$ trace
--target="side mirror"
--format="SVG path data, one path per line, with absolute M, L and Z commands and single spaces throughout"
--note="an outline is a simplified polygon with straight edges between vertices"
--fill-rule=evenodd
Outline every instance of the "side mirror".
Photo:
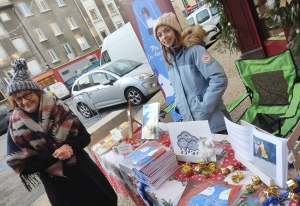
M 109 85 L 111 85 L 112 86 L 114 82 L 114 80 L 110 79 L 104 82 L 103 83 L 104 86 Z

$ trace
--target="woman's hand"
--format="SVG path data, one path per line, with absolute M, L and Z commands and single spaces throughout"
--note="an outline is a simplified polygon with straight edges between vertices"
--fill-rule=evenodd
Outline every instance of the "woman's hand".
M 65 160 L 70 158 L 73 154 L 73 152 L 72 147 L 66 144 L 63 145 L 59 148 L 55 150 L 55 151 L 52 155 L 56 158 L 58 158 L 60 160 Z

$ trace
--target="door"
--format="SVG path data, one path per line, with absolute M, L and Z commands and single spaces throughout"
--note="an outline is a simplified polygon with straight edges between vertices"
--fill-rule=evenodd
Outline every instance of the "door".
M 90 91 L 90 95 L 92 99 L 92 101 L 96 103 L 97 102 L 101 103 L 101 106 L 104 107 L 113 104 L 118 103 L 122 101 L 122 98 L 119 85 L 117 81 L 116 82 L 117 79 L 110 75 L 103 72 L 97 72 L 90 75 L 91 82 L 94 84 L 92 91 Z M 111 85 L 103 85 L 104 82 L 108 81 L 108 79 L 110 79 L 114 81 Z
M 253 15 L 253 8 L 255 11 L 253 0 L 224 0 L 224 5 L 228 18 L 228 19 L 231 24 L 231 26 L 237 30 L 235 34 L 238 44 L 242 54 L 253 51 L 257 51 L 260 53 L 260 57 L 264 57 L 265 55 L 264 49 L 261 42 L 259 32 L 256 27 L 256 20 Z

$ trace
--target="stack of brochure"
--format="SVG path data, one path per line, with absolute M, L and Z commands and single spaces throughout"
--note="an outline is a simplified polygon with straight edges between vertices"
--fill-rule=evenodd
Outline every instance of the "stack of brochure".
M 130 154 L 124 158 L 124 160 L 119 163 L 121 170 L 133 169 L 136 175 L 136 179 L 141 182 L 155 189 L 159 188 L 159 186 L 163 184 L 172 174 L 176 172 L 179 168 L 175 155 L 171 149 L 163 145 L 156 141 L 146 142 Z

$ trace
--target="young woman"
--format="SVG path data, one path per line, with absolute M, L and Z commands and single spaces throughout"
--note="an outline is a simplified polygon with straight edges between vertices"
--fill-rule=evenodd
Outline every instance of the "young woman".
M 164 58 L 166 62 L 166 66 L 170 80 L 175 92 L 175 110 L 180 113 L 184 121 L 208 120 L 212 134 L 213 133 L 227 134 L 224 116 L 230 119 L 230 117 L 223 103 L 222 96 L 227 88 L 227 78 L 221 65 L 212 57 L 210 55 L 203 46 L 200 46 L 203 42 L 206 32 L 198 25 L 194 27 L 191 27 L 181 34 L 181 28 L 174 13 L 166 13 L 156 20 L 153 29 L 156 39 L 160 42 Z
M 43 92 L 38 84 L 32 81 L 27 72 L 28 70 L 25 59 L 18 59 L 13 61 L 11 65 L 15 74 L 7 89 L 10 103 L 14 111 L 10 118 L 7 136 L 7 163 L 20 177 L 26 188 L 30 191 L 32 187 L 37 185 L 40 179 L 44 186 L 50 202 L 53 206 L 112 205 L 117 205 L 117 196 L 113 189 L 101 171 L 84 150 L 84 149 L 90 142 L 90 135 L 79 120 L 62 101 L 58 100 L 52 95 Z

